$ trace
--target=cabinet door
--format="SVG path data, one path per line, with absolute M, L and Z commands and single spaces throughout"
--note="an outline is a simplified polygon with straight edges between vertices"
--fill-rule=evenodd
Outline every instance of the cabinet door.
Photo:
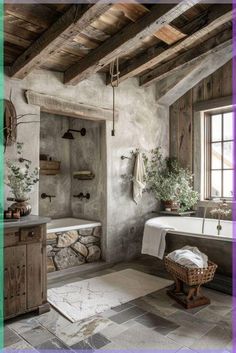
M 42 281 L 43 277 L 42 268 L 42 243 L 35 243 L 33 244 L 28 244 L 27 247 L 27 307 L 28 309 L 36 307 L 42 304 Z
M 4 316 L 7 317 L 19 313 L 26 311 L 26 245 L 21 245 L 17 246 L 9 247 L 4 249 Z

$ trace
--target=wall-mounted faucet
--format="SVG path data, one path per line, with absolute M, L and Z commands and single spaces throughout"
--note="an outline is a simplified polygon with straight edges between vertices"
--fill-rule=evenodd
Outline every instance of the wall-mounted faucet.
M 49 199 L 51 203 L 51 199 L 57 197 L 54 195 L 49 195 L 45 193 L 42 193 L 41 196 L 42 199 L 50 198 Z
M 73 197 L 78 198 L 81 200 L 84 198 L 86 198 L 88 201 L 90 198 L 90 193 L 83 194 L 82 192 L 77 195 L 73 195 Z

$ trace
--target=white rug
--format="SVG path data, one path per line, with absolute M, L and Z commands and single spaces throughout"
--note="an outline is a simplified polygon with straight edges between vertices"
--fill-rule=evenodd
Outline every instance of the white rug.
M 93 278 L 68 284 L 61 287 L 50 289 L 48 291 L 48 300 L 52 306 L 53 306 L 72 322 L 76 322 L 103 312 L 107 310 L 148 294 L 155 291 L 159 290 L 172 284 L 174 282 L 131 269 L 127 269 L 98 277 Z

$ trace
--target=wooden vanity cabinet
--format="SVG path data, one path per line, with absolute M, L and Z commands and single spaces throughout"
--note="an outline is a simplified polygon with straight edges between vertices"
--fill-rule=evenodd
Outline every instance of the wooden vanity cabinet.
M 47 301 L 46 247 L 46 224 L 20 228 L 5 229 L 4 234 L 4 318 L 6 319 L 11 318 L 24 313 L 36 310 L 40 313 L 48 311 L 50 307 Z

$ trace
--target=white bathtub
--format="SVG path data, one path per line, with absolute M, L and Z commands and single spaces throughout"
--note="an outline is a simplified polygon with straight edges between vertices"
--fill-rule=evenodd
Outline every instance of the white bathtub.
M 222 231 L 221 229 L 220 235 L 217 235 L 217 227 L 218 221 L 215 219 L 205 219 L 204 234 L 202 234 L 202 230 L 203 218 L 189 217 L 168 216 L 164 217 L 157 217 L 150 220 L 146 222 L 153 225 L 158 224 L 169 226 L 174 228 L 175 230 L 167 232 L 169 233 L 176 233 L 174 234 L 180 233 L 186 235 L 195 235 L 202 236 L 205 238 L 212 238 L 217 239 L 232 240 L 233 232 L 233 222 L 229 221 L 221 221 Z
M 51 222 L 47 224 L 47 233 L 54 233 L 58 232 L 74 230 L 87 228 L 91 228 L 99 226 L 101 226 L 101 223 L 96 221 L 90 221 L 81 219 L 71 218 L 63 218 L 59 219 L 55 219 L 51 220 Z

